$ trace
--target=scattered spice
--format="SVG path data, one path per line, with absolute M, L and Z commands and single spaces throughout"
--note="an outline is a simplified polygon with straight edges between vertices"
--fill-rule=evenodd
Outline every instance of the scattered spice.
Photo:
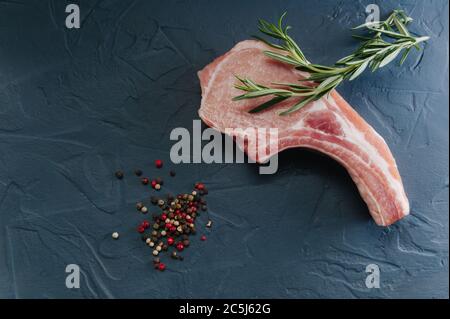
M 160 271 L 164 271 L 166 269 L 166 265 L 163 263 L 159 263 L 158 268 Z
M 203 196 L 207 194 L 206 186 L 202 182 L 197 182 L 191 191 L 175 195 L 169 194 L 165 196 L 150 196 L 150 203 L 159 208 L 159 212 L 152 212 L 151 219 L 142 221 L 137 227 L 137 231 L 141 234 L 142 241 L 148 246 L 152 248 L 152 253 L 154 257 L 153 261 L 155 269 L 162 271 L 166 270 L 166 265 L 160 260 L 159 256 L 163 256 L 167 253 L 172 259 L 181 260 L 185 259 L 179 253 L 191 246 L 190 236 L 196 235 L 196 223 L 199 216 L 207 210 L 206 202 Z M 134 174 L 140 178 L 140 182 L 144 185 L 150 184 L 153 189 L 161 191 L 164 181 L 160 176 L 150 180 L 148 177 L 141 177 L 143 173 L 141 169 L 135 169 Z M 148 213 L 148 209 L 145 205 L 145 201 L 140 201 L 135 204 L 137 210 L 144 214 Z M 163 160 L 155 160 L 155 166 L 159 169 L 163 167 Z M 117 178 L 122 179 L 124 175 L 122 171 L 117 171 L 115 174 Z M 115 232 L 111 234 L 114 239 L 119 238 L 119 233 Z M 174 170 L 170 170 L 169 174 L 173 177 L 176 175 Z M 209 220 L 205 227 L 211 227 L 212 222 Z M 201 235 L 201 240 L 206 240 L 206 235 Z
M 160 212 L 152 214 L 152 219 L 149 226 L 151 230 L 148 235 L 151 240 L 151 246 L 153 246 L 153 255 L 164 255 L 167 251 L 172 259 L 183 260 L 179 253 L 191 246 L 190 236 L 196 235 L 196 222 L 201 212 L 206 211 L 206 202 L 201 192 L 206 189 L 203 183 L 196 183 L 190 192 L 177 194 L 176 196 L 169 194 L 163 197 L 151 196 L 150 201 L 160 207 Z M 156 178 L 155 190 L 157 188 L 162 179 Z M 210 227 L 212 223 L 209 219 L 207 225 Z M 206 240 L 204 235 L 199 239 Z M 154 244 L 155 240 L 158 244 Z
M 123 179 L 124 175 L 124 173 L 120 170 L 119 170 L 115 172 L 115 175 L 117 179 Z

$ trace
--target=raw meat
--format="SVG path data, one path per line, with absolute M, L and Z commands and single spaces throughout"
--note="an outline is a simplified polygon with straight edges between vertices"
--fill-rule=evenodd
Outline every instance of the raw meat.
M 366 203 L 373 218 L 378 225 L 387 226 L 409 214 L 409 205 L 395 161 L 388 147 L 382 137 L 354 111 L 350 105 L 335 91 L 315 102 L 309 104 L 299 111 L 286 116 L 278 116 L 279 111 L 293 104 L 289 99 L 272 108 L 259 113 L 251 114 L 248 111 L 271 97 L 234 102 L 231 98 L 243 92 L 233 87 L 236 82 L 235 75 L 252 79 L 261 84 L 269 85 L 273 82 L 289 82 L 294 83 L 308 75 L 287 65 L 275 61 L 265 56 L 261 51 L 269 48 L 261 42 L 250 40 L 238 43 L 230 52 L 218 58 L 198 73 L 202 90 L 202 99 L 199 115 L 206 124 L 222 132 L 227 128 L 278 128 L 278 151 L 295 147 L 304 147 L 319 151 L 335 159 L 345 167 L 358 188 L 360 194 Z M 263 162 L 273 155 L 268 141 L 257 141 L 266 149 L 266 154 L 251 155 L 257 162 Z M 241 149 L 246 150 L 245 138 L 241 136 L 233 136 Z

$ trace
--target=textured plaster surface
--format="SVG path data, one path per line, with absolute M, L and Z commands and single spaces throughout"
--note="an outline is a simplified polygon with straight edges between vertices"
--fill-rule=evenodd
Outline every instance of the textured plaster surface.
M 170 165 L 171 129 L 181 126 L 191 129 L 200 101 L 200 90 L 196 72 L 236 43 L 256 33 L 256 18 L 275 19 L 287 9 L 291 33 L 311 59 L 319 63 L 331 63 L 355 49 L 349 29 L 365 20 L 365 6 L 373 1 L 79 1 L 82 21 L 80 30 L 64 28 L 66 1 L 0 0 L 0 298 L 167 298 L 238 297 L 259 298 L 405 298 L 409 297 L 448 298 L 449 182 L 448 1 L 378 1 L 383 15 L 400 6 L 415 18 L 412 31 L 431 36 L 423 52 L 413 52 L 402 68 L 392 64 L 373 74 L 367 73 L 338 89 L 345 99 L 385 138 L 396 158 L 411 205 L 411 215 L 387 229 L 376 226 L 346 171 L 331 159 L 305 150 L 295 149 L 281 153 L 278 174 L 261 177 L 255 164 L 196 164 Z M 210 185 L 209 206 L 214 225 L 205 244 L 195 239 L 183 262 L 171 262 L 166 273 L 156 272 L 151 265 L 151 252 L 140 240 L 134 227 L 143 219 L 134 209 L 134 202 L 149 196 L 151 192 L 139 184 L 131 171 L 140 167 L 148 176 L 165 175 L 151 166 L 154 158 L 160 158 L 177 171 L 177 177 L 166 181 L 165 191 L 183 192 L 199 179 Z M 81 267 L 81 289 L 66 289 L 65 284 L 65 266 L 74 263 Z M 374 263 L 381 269 L 381 289 L 369 289 L 365 287 L 366 265 Z M 121 167 L 126 175 L 123 181 L 116 180 L 112 172 Z M 112 241 L 110 233 L 120 231 L 120 240 Z

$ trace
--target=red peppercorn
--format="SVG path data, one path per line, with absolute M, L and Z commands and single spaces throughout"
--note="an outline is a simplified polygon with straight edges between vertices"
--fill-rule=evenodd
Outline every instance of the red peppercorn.
M 196 188 L 199 190 L 203 190 L 204 188 L 204 184 L 202 183 L 197 183 L 195 187 Z
M 137 229 L 137 230 L 139 233 L 143 233 L 145 230 L 145 229 L 141 224 Z
M 166 223 L 165 226 L 165 228 L 170 229 L 172 228 L 172 225 L 170 223 Z
M 161 271 L 164 271 L 166 269 L 166 265 L 165 264 L 160 262 L 158 265 L 158 269 Z
M 207 240 L 206 239 L 206 236 L 204 235 L 202 235 L 200 239 L 203 241 Z
M 174 241 L 175 240 L 171 237 L 170 236 L 167 240 L 168 245 L 173 245 Z
M 147 185 L 149 182 L 148 178 L 142 178 L 141 180 L 142 184 Z
M 151 183 L 152 188 L 156 188 L 155 187 L 157 183 L 155 180 L 152 180 Z
M 176 248 L 178 251 L 182 251 L 184 249 L 184 245 L 182 243 L 178 243 L 176 246 Z
M 155 161 L 155 165 L 157 168 L 161 168 L 163 165 L 163 164 L 162 160 L 158 160 L 160 159 L 156 160 Z
M 150 225 L 151 224 L 147 221 L 143 221 L 141 226 L 145 228 L 148 228 Z
M 161 217 L 161 219 L 165 221 L 167 219 L 167 215 L 166 214 L 162 214 Z

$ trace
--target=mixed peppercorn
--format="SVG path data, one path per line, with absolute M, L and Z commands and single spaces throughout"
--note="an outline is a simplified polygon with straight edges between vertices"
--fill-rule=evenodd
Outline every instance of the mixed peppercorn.
M 166 270 L 166 266 L 161 260 L 161 255 L 167 253 L 172 259 L 183 260 L 182 252 L 190 245 L 190 236 L 195 235 L 197 231 L 196 223 L 201 213 L 207 211 L 207 203 L 204 196 L 208 194 L 208 190 L 203 183 L 198 182 L 194 186 L 192 191 L 174 196 L 170 194 L 161 197 L 153 196 L 149 200 L 158 212 L 153 213 L 150 220 L 143 220 L 137 227 L 137 232 L 140 233 L 145 244 L 152 248 L 152 253 L 154 257 L 153 262 L 155 269 L 162 271 Z M 150 181 L 147 177 L 142 177 L 140 182 L 144 185 L 150 184 L 153 189 L 160 190 L 164 182 L 162 178 L 158 177 Z M 143 214 L 147 214 L 149 210 L 142 201 L 136 204 L 136 209 Z M 154 165 L 158 168 L 162 168 L 164 163 L 160 160 L 156 160 Z M 139 177 L 144 173 L 140 170 L 135 170 L 135 175 Z M 121 174 L 115 173 L 117 178 L 122 179 L 124 174 L 120 171 Z M 200 240 L 205 242 L 206 236 L 202 233 Z M 173 177 L 177 174 L 172 170 L 168 174 Z M 209 229 L 213 223 L 209 220 L 206 225 Z M 118 239 L 118 234 L 114 233 L 113 238 Z

